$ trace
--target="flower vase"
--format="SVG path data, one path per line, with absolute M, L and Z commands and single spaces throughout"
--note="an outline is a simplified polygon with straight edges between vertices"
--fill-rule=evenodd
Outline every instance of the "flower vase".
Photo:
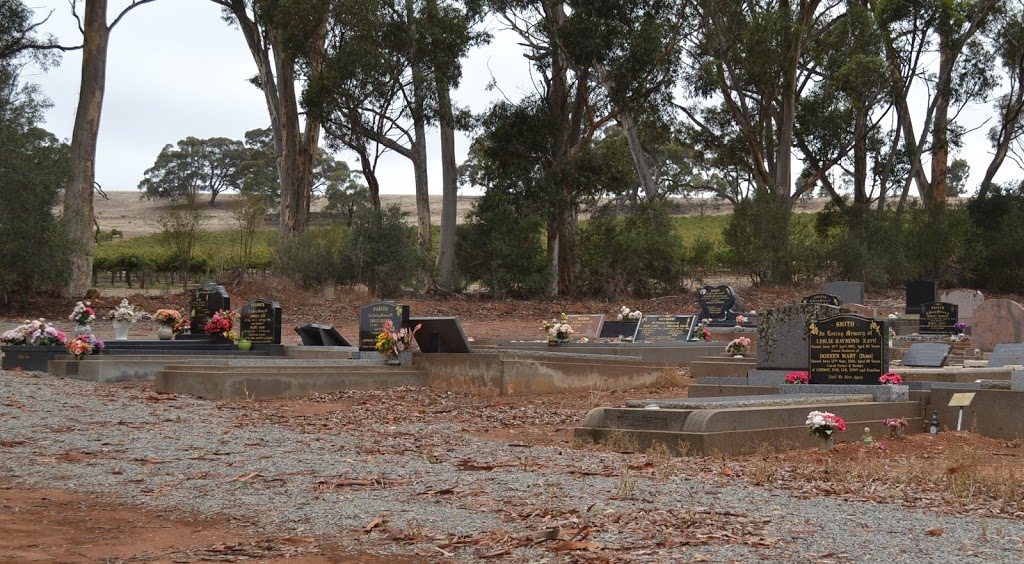
M 76 323 L 74 330 L 76 336 L 88 334 L 92 334 L 91 324 L 87 323 Z
M 828 435 L 819 435 L 819 451 L 826 452 L 831 451 L 834 447 L 834 437 L 830 434 Z
M 157 329 L 157 336 L 159 340 L 172 340 L 174 335 L 172 326 L 167 324 L 160 324 Z
M 115 334 L 115 340 L 128 340 L 128 333 L 132 322 L 113 320 L 113 327 Z
M 251 341 L 245 340 L 239 340 L 237 343 L 238 349 L 241 351 L 249 351 L 252 345 Z
M 889 432 L 889 436 L 891 440 L 898 440 L 902 438 L 902 431 L 899 429 L 890 429 Z

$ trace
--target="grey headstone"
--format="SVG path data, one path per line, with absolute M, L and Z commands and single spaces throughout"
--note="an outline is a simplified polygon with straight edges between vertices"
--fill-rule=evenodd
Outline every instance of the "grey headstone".
M 982 292 L 976 290 L 962 289 L 958 289 L 941 292 L 941 301 L 958 305 L 958 321 L 971 325 L 972 323 L 975 309 L 984 302 L 985 298 Z
M 808 349 L 808 327 L 811 322 L 823 320 L 838 314 L 840 308 L 819 304 L 794 304 L 768 310 L 762 314 L 758 328 L 757 369 L 796 370 L 807 371 L 809 364 Z
M 943 366 L 952 348 L 951 345 L 944 343 L 913 343 L 903 356 L 902 363 L 905 366 L 936 368 Z
M 1020 343 L 1004 343 L 996 345 L 986 366 L 989 368 L 999 368 L 1007 366 L 1020 365 L 1024 365 L 1024 344 Z
M 836 296 L 844 303 L 864 304 L 864 286 L 863 282 L 845 281 L 826 282 L 823 286 L 824 293 Z
M 604 314 L 571 314 L 567 316 L 567 322 L 574 330 L 572 337 L 576 339 L 584 338 L 591 339 L 599 338 L 601 328 L 605 318 Z

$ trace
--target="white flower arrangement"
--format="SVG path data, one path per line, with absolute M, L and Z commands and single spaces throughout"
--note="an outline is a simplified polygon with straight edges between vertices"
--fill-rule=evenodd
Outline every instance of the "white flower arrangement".
M 641 319 L 643 315 L 641 311 L 637 310 L 632 310 L 626 306 L 622 306 L 617 316 L 617 321 L 636 321 Z
M 563 312 L 557 319 L 550 321 L 544 323 L 543 330 L 548 334 L 549 340 L 567 340 L 574 331 L 572 327 L 567 322 L 567 314 Z
M 0 344 L 7 345 L 25 345 L 32 344 L 33 335 L 46 329 L 48 325 L 45 319 L 41 318 L 37 320 L 25 320 L 22 324 L 15 328 L 7 331 L 0 335 Z
M 134 308 L 127 299 L 122 299 L 119 305 L 109 313 L 108 318 L 115 321 L 133 323 L 136 317 L 136 313 Z

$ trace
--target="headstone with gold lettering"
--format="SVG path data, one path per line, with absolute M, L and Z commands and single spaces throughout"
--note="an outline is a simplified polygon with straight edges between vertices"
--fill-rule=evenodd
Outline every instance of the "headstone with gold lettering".
M 701 318 L 708 318 L 712 320 L 734 320 L 737 313 L 745 312 L 744 304 L 730 285 L 720 285 L 718 286 L 703 286 L 698 293 L 698 301 L 701 308 Z
M 602 324 L 604 323 L 605 314 L 569 314 L 567 317 L 567 324 L 571 326 L 574 331 L 570 337 L 574 339 L 579 339 L 583 338 L 592 339 L 598 338 L 600 334 Z
M 409 326 L 409 306 L 392 302 L 378 302 L 360 307 L 359 346 L 359 351 L 372 351 L 376 350 L 377 337 L 382 331 L 386 321 L 391 319 L 395 330 Z
M 831 318 L 810 323 L 808 327 L 809 365 L 810 384 L 879 384 L 879 377 L 888 370 L 889 357 L 887 329 L 883 321 L 850 314 L 842 314 Z
M 221 284 L 207 283 L 194 290 L 191 301 L 190 318 L 193 333 L 200 334 L 204 332 L 203 328 L 218 310 L 231 310 L 230 297 L 227 291 Z
M 689 315 L 682 316 L 668 315 L 644 315 L 638 325 L 634 338 L 634 342 L 639 343 L 645 342 L 649 343 L 664 342 L 686 342 L 691 337 L 696 321 L 695 316 Z
M 958 321 L 958 306 L 952 303 L 938 302 L 931 302 L 920 305 L 919 322 L 919 334 L 946 335 L 952 335 L 957 333 L 955 326 Z
M 244 304 L 239 311 L 239 339 L 249 341 L 254 344 L 281 344 L 281 321 L 282 309 L 280 303 L 265 299 L 257 299 Z

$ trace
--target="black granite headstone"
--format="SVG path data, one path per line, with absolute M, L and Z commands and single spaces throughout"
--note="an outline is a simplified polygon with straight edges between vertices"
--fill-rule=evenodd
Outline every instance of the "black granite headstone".
M 953 335 L 958 332 L 954 327 L 958 321 L 958 306 L 954 304 L 943 302 L 931 302 L 920 305 L 919 334 Z
M 698 301 L 701 307 L 701 317 L 714 320 L 729 319 L 735 319 L 735 314 L 744 312 L 743 305 L 732 287 L 728 285 L 721 285 L 717 286 L 704 286 L 699 290 Z
M 906 302 L 905 313 L 912 314 L 920 313 L 920 309 L 923 304 L 937 301 L 937 282 L 929 280 L 919 280 L 910 282 L 906 284 Z
M 249 341 L 254 344 L 281 344 L 281 305 L 277 302 L 264 299 L 257 299 L 244 304 L 239 311 L 239 339 Z
M 409 327 L 409 306 L 392 302 L 379 302 L 360 307 L 359 344 L 359 351 L 371 351 L 376 350 L 377 337 L 382 331 L 386 321 L 391 320 L 396 330 L 405 327 Z
M 201 286 L 194 291 L 191 302 L 190 321 L 193 333 L 204 333 L 204 327 L 218 310 L 231 310 L 230 297 L 223 285 L 208 283 Z
M 1001 343 L 995 345 L 992 352 L 989 360 L 986 366 L 990 368 L 1000 368 L 1013 365 L 1024 365 L 1024 344 L 1020 343 Z
M 801 303 L 808 304 L 816 304 L 834 306 L 838 307 L 842 305 L 842 302 L 839 297 L 831 294 L 823 293 L 816 293 L 802 298 Z
M 882 321 L 851 314 L 843 314 L 825 320 L 811 323 L 808 327 L 809 364 L 810 384 L 878 384 L 880 376 L 888 369 L 887 329 Z
M 623 337 L 633 337 L 636 331 L 638 324 L 638 320 L 605 320 L 602 324 L 599 336 L 601 338 L 609 338 L 613 339 Z
M 686 342 L 691 336 L 697 319 L 692 315 L 681 316 L 665 315 L 644 315 L 640 321 L 634 336 L 634 342 L 640 343 L 645 342 L 649 343 L 668 342 Z
M 315 324 L 294 327 L 295 332 L 300 336 L 303 346 L 341 346 L 348 347 L 352 346 L 344 337 L 337 332 L 333 326 Z
M 943 366 L 952 348 L 951 345 L 944 343 L 913 343 L 904 354 L 901 363 L 905 366 L 915 367 L 938 368 Z
M 457 317 L 422 317 L 408 319 L 411 327 L 421 326 L 414 336 L 421 353 L 471 353 L 472 349 L 462 329 Z

